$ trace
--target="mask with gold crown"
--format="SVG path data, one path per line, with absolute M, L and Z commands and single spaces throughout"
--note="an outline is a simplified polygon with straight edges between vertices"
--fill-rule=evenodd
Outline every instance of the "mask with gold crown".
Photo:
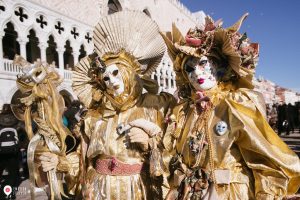
M 99 22 L 95 28 L 93 35 L 93 40 L 95 47 L 94 53 L 82 59 L 76 66 L 73 76 L 73 87 L 74 91 L 82 102 L 89 108 L 100 104 L 111 110 L 117 110 L 122 111 L 131 107 L 142 93 L 143 88 L 152 93 L 157 93 L 158 87 L 155 81 L 149 78 L 151 74 L 156 68 L 160 62 L 164 54 L 165 48 L 162 38 L 159 37 L 157 25 L 149 18 L 143 16 L 138 12 L 123 12 L 114 16 L 109 16 Z M 139 20 L 143 20 L 142 24 Z

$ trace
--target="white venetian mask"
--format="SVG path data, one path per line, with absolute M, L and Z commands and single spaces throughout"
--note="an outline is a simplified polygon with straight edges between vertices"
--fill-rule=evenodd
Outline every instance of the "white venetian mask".
M 224 135 L 226 132 L 228 128 L 227 123 L 223 121 L 221 121 L 217 123 L 216 126 L 216 131 L 218 135 Z
M 212 65 L 210 64 L 207 57 L 205 56 L 204 56 L 199 59 L 200 58 L 193 57 L 187 60 L 185 64 L 185 70 L 187 74 L 189 80 L 193 87 L 198 91 L 203 91 L 208 90 L 214 87 L 217 83 L 213 69 Z
M 103 79 L 109 91 L 116 97 L 120 95 L 124 92 L 125 88 L 124 86 L 124 82 L 119 70 L 116 64 L 113 64 L 108 66 L 103 74 Z

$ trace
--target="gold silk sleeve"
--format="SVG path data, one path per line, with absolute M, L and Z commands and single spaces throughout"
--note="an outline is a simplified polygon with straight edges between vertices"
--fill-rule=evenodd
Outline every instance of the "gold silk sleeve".
M 153 109 L 158 112 L 156 120 L 157 125 L 162 128 L 163 132 L 164 131 L 166 127 L 165 124 L 165 117 L 170 114 L 173 108 L 176 104 L 176 100 L 175 99 L 171 94 L 163 92 L 162 91 L 159 95 L 149 94 L 143 96 L 143 107 L 145 107 L 147 109 Z
M 169 170 L 169 165 L 172 158 L 176 153 L 176 143 L 181 133 L 181 131 L 184 126 L 186 113 L 185 111 L 188 110 L 189 105 L 187 101 L 182 101 L 172 109 L 172 112 L 170 113 L 168 125 L 165 132 L 163 139 L 163 144 L 164 148 L 163 153 L 163 160 L 164 164 L 166 167 L 164 172 L 164 176 L 163 184 L 166 189 L 164 190 L 175 189 L 177 188 L 174 185 L 178 186 L 176 180 L 174 184 L 174 179 L 169 178 L 171 174 Z
M 293 194 L 299 189 L 300 183 L 300 161 L 298 157 L 280 138 L 269 125 L 258 107 L 256 106 L 257 102 L 253 102 L 247 93 L 240 93 L 240 96 L 236 98 L 229 98 L 225 100 L 229 106 L 228 115 L 229 113 L 230 126 L 237 124 L 242 124 L 236 128 L 232 127 L 238 136 L 236 142 L 247 165 L 252 170 L 255 180 L 255 191 L 257 199 L 279 199 L 288 194 Z

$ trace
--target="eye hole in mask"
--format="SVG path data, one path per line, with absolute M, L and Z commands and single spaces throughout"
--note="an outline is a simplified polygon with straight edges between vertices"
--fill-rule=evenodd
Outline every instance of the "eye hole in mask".
M 106 76 L 106 77 L 103 78 L 104 81 L 109 81 L 110 79 L 110 78 Z
M 43 72 L 40 70 L 36 72 L 35 75 L 37 77 Z
M 195 68 L 188 65 L 186 65 L 185 70 L 186 72 L 190 73 L 196 70 L 195 69 Z
M 198 65 L 201 65 L 199 66 L 207 64 L 208 60 L 203 60 L 199 61 Z
M 119 71 L 118 70 L 114 70 L 112 74 L 115 76 L 117 76 Z

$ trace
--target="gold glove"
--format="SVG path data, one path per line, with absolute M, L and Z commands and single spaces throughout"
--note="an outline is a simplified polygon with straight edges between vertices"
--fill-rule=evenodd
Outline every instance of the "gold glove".
M 64 156 L 58 156 L 57 154 L 49 152 L 43 152 L 39 158 L 40 159 L 42 168 L 44 172 L 47 172 L 53 169 L 56 169 L 61 172 L 67 172 L 69 169 L 69 163 L 66 157 Z

